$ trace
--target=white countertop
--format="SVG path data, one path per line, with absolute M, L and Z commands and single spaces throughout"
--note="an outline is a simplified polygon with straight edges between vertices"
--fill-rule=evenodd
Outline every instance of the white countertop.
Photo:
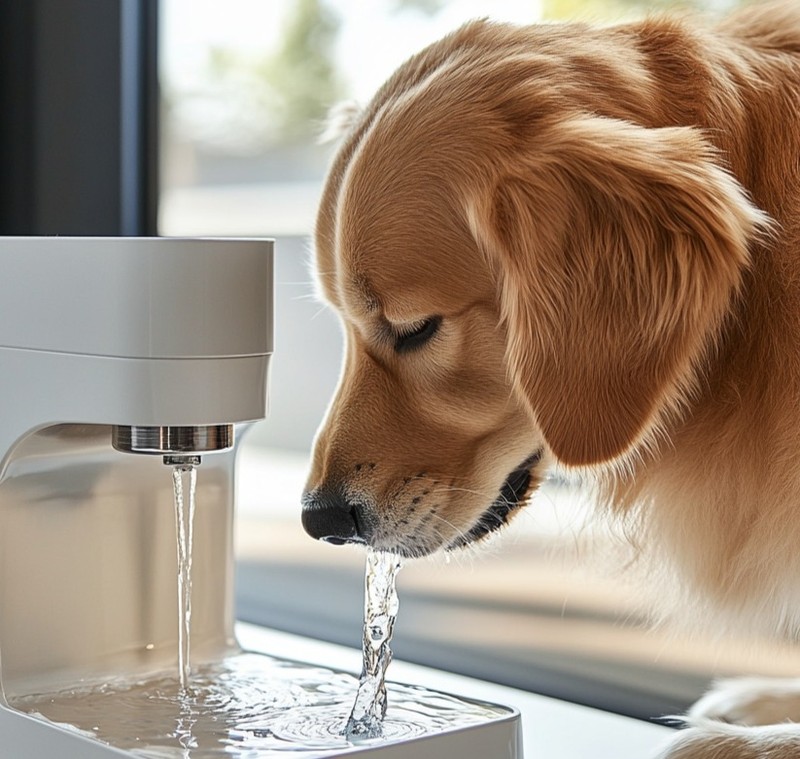
M 392 661 L 388 679 L 427 687 L 513 707 L 519 710 L 522 716 L 524 751 L 525 759 L 653 759 L 674 731 L 668 728 L 549 698 L 400 661 Z M 240 623 L 237 627 L 238 642 L 246 649 L 357 673 L 360 669 L 360 651 L 251 625 Z

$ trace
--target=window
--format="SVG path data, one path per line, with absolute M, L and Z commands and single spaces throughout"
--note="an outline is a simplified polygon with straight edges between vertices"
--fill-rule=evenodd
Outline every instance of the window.
M 299 502 L 311 442 L 337 381 L 342 345 L 336 318 L 313 299 L 307 252 L 317 202 L 331 149 L 314 141 L 329 105 L 345 97 L 364 101 L 403 59 L 469 18 L 487 14 L 518 22 L 574 16 L 613 19 L 668 5 L 644 0 L 381 0 L 368 4 L 353 0 L 202 0 L 162 0 L 161 53 L 162 113 L 160 231 L 165 234 L 267 235 L 277 237 L 277 345 L 272 378 L 270 419 L 251 433 L 242 470 L 238 542 L 238 604 L 241 618 L 354 646 L 360 642 L 362 551 L 314 543 L 301 531 Z M 400 575 L 401 609 L 395 639 L 396 656 L 644 718 L 677 712 L 697 698 L 712 677 L 751 671 L 778 675 L 791 656 L 760 645 L 758 656 L 742 644 L 648 630 L 644 604 L 601 565 L 600 557 L 619 548 L 612 538 L 585 521 L 589 507 L 569 485 L 551 481 L 528 508 L 482 557 L 456 556 L 407 566 Z M 736 0 L 697 0 L 693 5 L 717 12 L 733 6 Z

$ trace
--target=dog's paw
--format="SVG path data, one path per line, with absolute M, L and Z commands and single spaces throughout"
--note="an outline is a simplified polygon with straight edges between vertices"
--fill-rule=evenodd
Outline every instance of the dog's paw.
M 790 723 L 758 727 L 748 727 L 710 720 L 697 720 L 693 726 L 680 731 L 663 752 L 659 755 L 659 759 L 798 759 L 800 755 L 800 725 Z
M 702 719 L 708 719 L 746 726 L 775 725 L 789 721 L 800 723 L 800 679 L 762 678 L 741 678 L 719 681 L 689 710 L 686 721 L 691 725 Z

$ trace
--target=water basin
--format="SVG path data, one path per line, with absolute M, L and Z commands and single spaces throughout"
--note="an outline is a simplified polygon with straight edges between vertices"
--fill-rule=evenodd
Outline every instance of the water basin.
M 183 689 L 173 673 L 141 680 L 106 681 L 52 693 L 32 694 L 12 699 L 11 707 L 59 730 L 64 750 L 57 755 L 69 759 L 70 738 L 81 738 L 131 756 L 154 758 L 209 759 L 268 759 L 290 755 L 295 759 L 313 759 L 358 754 L 384 757 L 505 759 L 521 758 L 519 713 L 509 708 L 408 685 L 388 683 L 389 704 L 381 737 L 360 740 L 344 738 L 344 730 L 359 680 L 351 674 L 244 651 L 195 669 L 188 687 Z

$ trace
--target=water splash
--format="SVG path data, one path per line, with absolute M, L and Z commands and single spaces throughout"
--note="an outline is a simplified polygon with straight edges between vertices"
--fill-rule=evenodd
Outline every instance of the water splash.
M 387 701 L 385 677 L 392 655 L 390 645 L 399 604 L 396 589 L 396 576 L 402 565 L 402 559 L 395 554 L 367 549 L 365 584 L 365 609 L 362 651 L 363 657 L 363 667 L 355 702 L 343 733 L 349 740 L 374 739 L 382 736 L 382 727 L 387 708 Z
M 179 464 L 174 466 L 172 471 L 174 491 L 176 526 L 178 573 L 177 581 L 178 597 L 178 664 L 180 689 L 185 692 L 188 688 L 191 676 L 190 655 L 191 632 L 192 560 L 193 529 L 195 506 L 196 480 L 196 468 L 189 464 Z

